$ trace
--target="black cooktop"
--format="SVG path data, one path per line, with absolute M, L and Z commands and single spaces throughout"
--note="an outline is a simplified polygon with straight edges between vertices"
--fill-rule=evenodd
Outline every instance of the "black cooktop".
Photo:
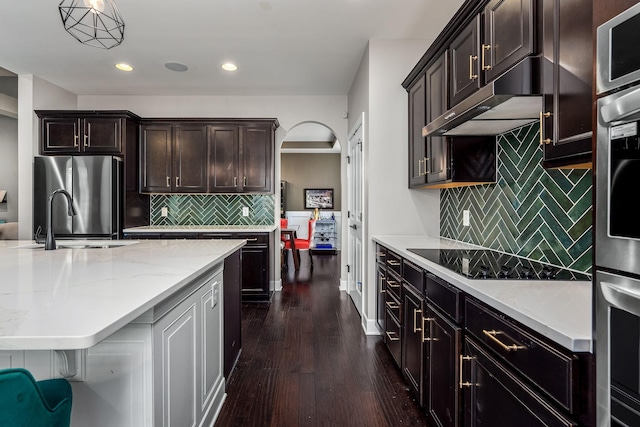
M 590 281 L 592 277 L 588 275 L 520 257 L 490 250 L 444 249 L 407 249 L 407 250 L 453 271 L 470 279 L 547 280 L 583 280 Z

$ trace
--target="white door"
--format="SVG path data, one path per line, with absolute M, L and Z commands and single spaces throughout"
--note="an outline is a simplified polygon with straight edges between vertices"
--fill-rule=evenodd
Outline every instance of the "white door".
M 348 237 L 347 241 L 348 247 L 348 275 L 347 290 L 359 312 L 362 314 L 363 249 L 363 220 L 364 216 L 363 207 L 363 152 L 364 142 L 362 120 L 361 118 L 349 135 L 348 152 L 348 162 L 347 166 L 349 195 L 348 200 Z

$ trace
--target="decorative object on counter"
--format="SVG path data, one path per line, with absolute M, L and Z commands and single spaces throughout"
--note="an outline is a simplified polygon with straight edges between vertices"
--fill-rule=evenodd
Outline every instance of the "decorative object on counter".
M 545 169 L 542 164 L 544 149 L 536 142 L 539 138 L 539 126 L 535 124 L 525 126 L 498 137 L 497 173 L 497 185 L 443 189 L 440 194 L 441 218 L 440 236 L 493 249 L 587 273 L 591 273 L 592 261 L 592 170 L 576 169 Z M 471 210 L 471 226 L 463 226 L 462 210 Z
M 124 32 L 125 24 L 116 5 L 113 0 L 62 0 L 58 7 L 65 30 L 69 33 L 81 43 L 91 46 L 101 48 L 108 49 L 121 44 L 124 39 Z
M 68 427 L 70 423 L 72 400 L 72 387 L 66 379 L 60 378 L 36 381 L 28 370 L 20 368 L 0 370 L 0 425 L 7 426 L 49 426 Z
M 333 209 L 333 189 L 304 189 L 305 209 Z

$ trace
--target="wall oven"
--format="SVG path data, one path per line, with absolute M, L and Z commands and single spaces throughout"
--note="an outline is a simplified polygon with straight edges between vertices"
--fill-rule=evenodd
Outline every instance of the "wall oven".
M 636 212 L 636 200 L 640 191 L 640 49 L 640 3 L 598 27 L 597 35 L 596 91 L 599 97 L 597 103 L 597 127 L 595 201 L 596 223 L 594 291 L 595 315 L 594 319 L 597 385 L 597 426 L 640 426 L 640 212 Z

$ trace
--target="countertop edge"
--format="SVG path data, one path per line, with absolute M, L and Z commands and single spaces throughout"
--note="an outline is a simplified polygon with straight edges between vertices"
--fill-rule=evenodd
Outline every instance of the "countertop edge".
M 272 225 L 222 225 L 208 226 L 204 225 L 190 226 L 144 226 L 127 228 L 123 229 L 123 233 L 140 233 L 138 234 L 164 232 L 166 233 L 211 232 L 274 232 L 278 227 L 274 224 Z

